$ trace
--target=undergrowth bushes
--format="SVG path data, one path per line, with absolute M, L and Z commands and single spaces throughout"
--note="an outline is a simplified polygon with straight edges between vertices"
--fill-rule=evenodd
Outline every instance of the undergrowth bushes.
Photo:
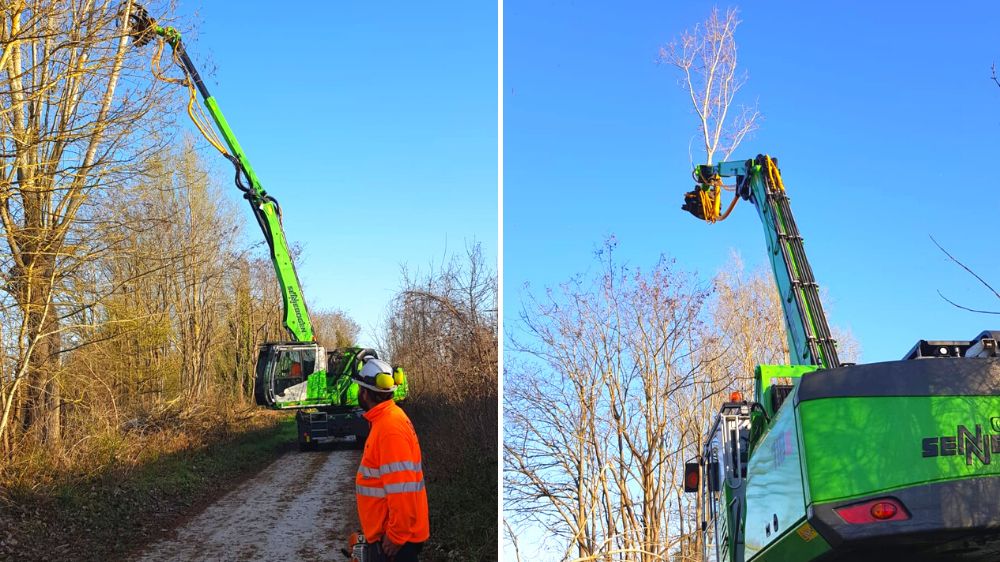
M 410 396 L 402 406 L 414 424 L 421 446 L 431 520 L 431 534 L 425 558 L 429 560 L 495 560 L 498 547 L 497 527 L 498 483 L 498 367 L 497 280 L 494 268 L 485 264 L 479 246 L 469 249 L 466 261 L 453 260 L 441 269 L 422 276 L 407 276 L 403 288 L 391 305 L 386 335 L 386 347 L 393 362 L 404 366 L 410 377 Z

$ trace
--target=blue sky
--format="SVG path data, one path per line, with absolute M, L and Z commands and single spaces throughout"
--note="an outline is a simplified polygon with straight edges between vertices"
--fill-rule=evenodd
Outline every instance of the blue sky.
M 970 339 L 982 330 L 1000 327 L 1000 318 L 959 311 L 938 297 L 938 290 L 968 306 L 1000 310 L 1000 302 L 934 248 L 930 234 L 986 278 L 1000 285 L 1000 267 L 992 252 L 1000 200 L 994 170 L 1000 132 L 1000 88 L 990 81 L 990 64 L 1000 57 L 1000 3 L 962 3 L 962 9 L 943 9 L 935 3 L 836 3 L 761 1 L 742 5 L 742 23 L 737 32 L 741 64 L 751 75 L 742 93 L 747 103 L 757 99 L 765 117 L 760 131 L 733 155 L 738 160 L 766 152 L 780 159 L 785 184 L 833 325 L 850 329 L 861 345 L 865 362 L 898 359 L 919 339 Z M 749 267 L 764 263 L 764 239 L 755 211 L 742 202 L 726 222 L 708 226 L 679 209 L 683 193 L 691 188 L 689 145 L 695 137 L 695 121 L 673 68 L 656 64 L 658 47 L 708 15 L 713 3 L 696 1 L 603 2 L 507 0 L 504 6 L 504 311 L 507 331 L 514 329 L 526 282 L 536 291 L 594 267 L 593 252 L 609 234 L 618 238 L 618 258 L 638 266 L 652 266 L 660 253 L 671 254 L 683 266 L 709 277 L 737 250 Z
M 400 285 L 402 264 L 426 270 L 431 263 L 439 263 L 446 252 L 462 252 L 467 243 L 481 241 L 486 257 L 497 258 L 497 9 L 488 3 L 452 1 L 431 3 L 299 2 L 280 10 L 274 3 L 256 0 L 239 3 L 181 0 L 177 14 L 196 28 L 186 39 L 190 53 L 248 155 L 264 186 L 281 203 L 287 238 L 305 250 L 296 265 L 310 309 L 340 308 L 362 324 L 361 344 L 371 345 L 388 303 Z M 257 241 L 261 237 L 241 199 L 238 209 L 246 215 L 248 240 Z M 220 183 L 230 185 L 232 172 L 218 156 Z

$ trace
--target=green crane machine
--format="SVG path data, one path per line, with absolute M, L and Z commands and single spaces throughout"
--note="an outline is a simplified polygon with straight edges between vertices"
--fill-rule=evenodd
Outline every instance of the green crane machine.
M 310 318 L 283 230 L 281 210 L 275 198 L 267 193 L 216 101 L 209 91 L 185 49 L 179 30 L 158 25 L 143 7 L 135 3 L 125 3 L 122 16 L 135 46 L 141 47 L 154 40 L 163 41 L 154 59 L 156 66 L 164 43 L 170 46 L 174 60 L 183 71 L 185 84 L 192 94 L 187 111 L 203 134 L 235 167 L 235 184 L 247 201 L 268 245 L 283 299 L 284 311 L 283 323 L 291 337 L 290 341 L 264 343 L 259 348 L 255 376 L 255 401 L 259 405 L 275 409 L 295 409 L 300 449 L 313 449 L 318 443 L 332 441 L 351 441 L 358 445 L 364 442 L 369 429 L 358 403 L 358 386 L 349 378 L 353 371 L 360 370 L 366 358 L 379 356 L 373 349 L 353 347 L 327 351 L 316 343 Z M 199 94 L 222 140 L 195 116 L 195 92 Z M 406 398 L 408 387 L 404 371 L 398 366 L 394 375 L 398 386 L 394 398 L 398 401 Z
M 725 217 L 739 198 L 753 203 L 763 224 L 769 257 L 783 309 L 791 364 L 757 366 L 752 401 L 734 393 L 710 423 L 700 455 L 685 466 L 685 491 L 700 494 L 703 515 L 699 534 L 705 562 L 849 561 L 883 560 L 1000 561 L 1000 501 L 1000 411 L 1000 332 L 984 331 L 971 340 L 918 341 L 902 360 L 868 364 L 841 364 L 775 159 L 760 154 L 754 159 L 696 167 L 696 189 L 686 194 L 683 209 L 710 223 Z M 727 212 L 719 213 L 722 178 L 734 178 L 736 195 Z

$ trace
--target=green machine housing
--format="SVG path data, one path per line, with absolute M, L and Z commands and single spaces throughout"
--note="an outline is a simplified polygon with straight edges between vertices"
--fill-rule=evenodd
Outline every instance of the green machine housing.
M 716 562 L 841 561 L 887 560 L 1000 561 L 1000 358 L 997 350 L 1000 332 L 984 331 L 971 340 L 919 341 L 901 360 L 859 365 L 840 364 L 775 160 L 760 155 L 754 160 L 722 163 L 696 172 L 696 176 L 736 177 L 737 195 L 755 204 L 765 229 L 769 254 L 784 311 L 792 365 L 761 365 L 756 368 L 753 400 L 725 402 L 708 430 L 700 456 L 685 469 L 685 491 L 700 494 L 704 517 L 700 527 L 704 560 Z

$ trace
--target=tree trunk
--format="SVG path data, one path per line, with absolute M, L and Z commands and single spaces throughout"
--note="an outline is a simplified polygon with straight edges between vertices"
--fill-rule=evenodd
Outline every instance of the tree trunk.
M 61 345 L 57 315 L 51 302 L 55 267 L 54 254 L 47 248 L 40 248 L 36 240 L 25 237 L 33 251 L 24 255 L 25 268 L 17 271 L 18 301 L 25 313 L 27 339 L 30 343 L 25 374 L 26 380 L 26 398 L 22 405 L 21 423 L 24 430 L 40 443 L 45 443 L 52 447 L 58 445 L 60 435 L 59 394 L 56 361 Z

